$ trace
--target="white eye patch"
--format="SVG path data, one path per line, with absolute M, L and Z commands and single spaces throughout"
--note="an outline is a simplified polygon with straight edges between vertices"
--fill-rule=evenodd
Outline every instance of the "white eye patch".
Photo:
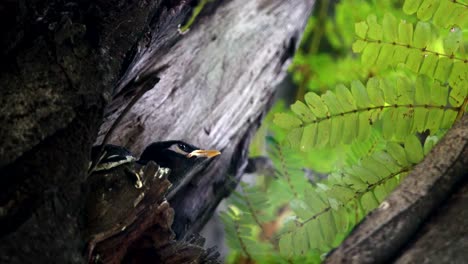
M 188 155 L 189 153 L 181 149 L 178 145 L 179 144 L 174 144 L 170 146 L 169 149 L 173 151 L 182 155 Z

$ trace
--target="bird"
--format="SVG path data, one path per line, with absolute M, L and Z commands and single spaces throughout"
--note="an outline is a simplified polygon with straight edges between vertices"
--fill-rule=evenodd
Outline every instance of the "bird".
M 86 200 L 86 211 L 89 233 L 101 233 L 111 229 L 115 229 L 115 222 L 123 222 L 124 217 L 128 217 L 128 212 L 134 209 L 136 204 L 151 186 L 144 186 L 145 182 L 150 185 L 152 181 L 144 178 L 143 168 L 151 161 L 155 162 L 158 166 L 159 175 L 165 174 L 171 184 L 167 197 L 181 186 L 189 171 L 201 165 L 206 161 L 221 154 L 218 150 L 205 150 L 180 140 L 171 140 L 150 143 L 143 151 L 139 158 L 135 157 L 130 150 L 124 147 L 110 144 L 94 146 L 91 151 L 91 161 L 88 169 L 90 173 L 85 182 Z
M 175 192 L 186 177 L 188 172 L 201 165 L 206 161 L 221 154 L 218 150 L 205 150 L 180 140 L 170 140 L 150 143 L 143 151 L 138 159 L 130 150 L 124 147 L 110 144 L 94 146 L 91 151 L 91 161 L 88 169 L 89 173 L 84 186 L 86 194 L 84 225 L 85 225 L 85 237 L 90 244 L 95 244 L 104 239 L 114 235 L 122 231 L 133 221 L 136 208 L 145 204 L 154 204 L 149 200 L 154 190 L 154 183 L 163 184 L 161 180 L 155 181 L 154 176 L 148 177 L 144 172 L 149 162 L 152 161 L 157 164 L 156 175 L 167 177 L 171 185 L 166 196 L 167 198 L 171 191 Z M 92 254 L 93 246 L 90 246 L 88 254 Z
M 169 180 L 173 186 L 177 186 L 189 170 L 201 164 L 205 161 L 221 154 L 218 150 L 205 150 L 180 140 L 170 140 L 168 141 L 154 142 L 148 145 L 142 153 L 139 159 L 136 159 L 132 153 L 127 149 L 121 146 L 107 144 L 103 147 L 98 145 L 93 147 L 91 153 L 91 161 L 97 163 L 93 166 L 90 162 L 89 168 L 92 173 L 97 173 L 108 172 L 117 169 L 124 169 L 131 174 L 131 170 L 128 166 L 134 163 L 145 165 L 150 161 L 154 161 L 158 166 L 170 169 Z M 138 174 L 134 174 L 136 177 L 136 186 L 140 186 L 140 180 Z M 101 155 L 100 158 L 96 156 Z
M 173 185 L 172 189 L 175 189 L 184 179 L 189 171 L 190 170 L 202 165 L 206 161 L 221 154 L 221 152 L 214 150 L 204 150 L 179 140 L 156 142 L 148 145 L 142 153 L 137 163 L 145 164 L 151 160 L 155 162 L 160 166 L 170 169 L 169 180 Z

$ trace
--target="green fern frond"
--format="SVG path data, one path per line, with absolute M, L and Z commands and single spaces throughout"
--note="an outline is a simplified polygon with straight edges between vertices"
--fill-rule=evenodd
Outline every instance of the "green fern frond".
M 416 136 L 410 136 L 403 145 L 393 142 L 389 142 L 385 151 L 377 152 L 370 156 L 362 159 L 359 164 L 346 168 L 331 175 L 326 183 L 318 190 L 308 192 L 303 203 L 292 207 L 299 220 L 295 222 L 296 227 L 285 231 L 282 235 L 294 241 L 297 233 L 306 233 L 309 239 L 308 245 L 312 248 L 318 249 L 324 252 L 340 243 L 352 226 L 371 210 L 377 207 L 386 196 L 397 186 L 399 182 L 423 157 L 423 148 L 429 150 L 435 142 L 431 142 L 423 147 Z
M 358 39 L 353 45 L 353 52 L 362 53 L 361 59 L 363 65 L 371 66 L 374 65 L 382 70 L 390 66 L 396 66 L 401 63 L 405 65 L 414 72 L 424 74 L 442 82 L 452 79 L 462 78 L 465 81 L 468 70 L 467 58 L 457 53 L 463 43 L 461 28 L 455 26 L 450 29 L 448 35 L 443 40 L 442 49 L 438 48 L 440 45 L 436 38 L 438 31 L 433 28 L 429 22 L 418 22 L 413 28 L 413 25 L 404 21 L 397 22 L 397 19 L 390 14 L 384 16 L 382 25 L 379 24 L 376 17 L 372 15 L 368 17 L 367 21 L 357 23 L 355 28 Z
M 403 6 L 403 11 L 408 14 L 412 14 L 416 13 L 418 18 L 423 21 L 426 21 L 432 18 L 433 23 L 438 26 L 445 28 L 455 24 L 467 26 L 466 12 L 468 8 L 468 4 L 455 0 L 456 1 L 442 0 L 406 0 Z
M 303 169 L 305 168 L 305 157 L 296 151 L 297 146 L 286 146 L 278 142 L 274 141 L 270 138 L 269 141 L 269 156 L 273 163 L 276 170 L 276 177 L 278 182 L 278 186 L 284 187 L 282 193 L 286 194 L 281 198 L 285 201 L 289 201 L 290 199 L 299 198 L 308 183 Z M 291 138 L 295 136 L 294 133 L 297 132 L 293 130 L 292 132 L 288 134 L 286 138 Z M 280 119 L 285 114 L 279 114 Z M 293 141 L 287 141 L 288 142 L 295 142 Z
M 259 229 L 263 228 L 262 227 L 261 223 L 272 219 L 268 219 L 268 217 L 262 210 L 269 207 L 269 202 L 264 191 L 261 190 L 259 186 L 251 186 L 244 182 L 240 182 L 239 187 L 239 192 L 234 192 L 230 199 L 229 203 L 235 206 L 244 213 L 244 217 L 251 217 L 251 223 L 256 224 Z
M 460 85 L 449 91 L 449 87 L 420 74 L 414 82 L 405 77 L 391 78 L 370 78 L 366 86 L 355 80 L 349 89 L 342 85 L 337 86 L 335 92 L 329 91 L 321 96 L 314 93 L 308 93 L 305 97 L 306 104 L 299 101 L 292 105 L 291 109 L 294 115 L 283 113 L 275 116 L 274 122 L 290 132 L 286 139 L 293 148 L 307 151 L 314 147 L 333 146 L 343 143 L 348 145 L 355 139 L 362 141 L 367 139 L 374 127 L 381 129 L 384 138 L 401 141 L 409 135 L 429 129 L 432 134 L 439 129 L 449 128 L 454 121 L 468 95 L 467 87 Z
M 241 253 L 241 254 L 249 259 L 258 258 L 264 255 L 270 255 L 273 250 L 272 244 L 260 241 L 258 240 L 258 232 L 255 232 L 255 227 L 250 218 L 245 212 L 231 205 L 226 212 L 220 212 L 220 217 L 224 225 L 226 241 L 230 249 Z
M 242 251 L 245 256 L 250 257 L 250 254 L 247 248 L 246 243 L 246 237 L 250 237 L 251 231 L 249 228 L 242 228 L 240 221 L 242 214 L 237 208 L 233 207 L 229 207 L 227 212 L 220 212 L 220 217 L 224 224 L 225 235 L 228 246 L 233 250 Z
M 360 160 L 359 164 L 354 165 L 332 174 L 328 179 L 316 189 L 307 189 L 304 200 L 293 200 L 290 205 L 296 217 L 289 221 L 289 227 L 285 223 L 285 227 L 280 236 L 280 250 L 287 255 L 298 255 L 313 249 L 325 252 L 339 244 L 352 227 L 370 211 L 376 208 L 383 200 L 398 184 L 401 180 L 412 168 L 416 164 L 421 161 L 424 155 L 423 147 L 416 136 L 410 136 L 403 145 L 392 142 L 388 143 L 386 150 L 377 152 Z
M 375 129 L 372 129 L 370 135 L 367 139 L 354 141 L 350 146 L 350 148 L 346 156 L 346 163 L 348 166 L 356 164 L 363 158 L 371 155 L 377 151 L 383 150 L 385 147 L 385 141 L 382 136 L 382 134 Z

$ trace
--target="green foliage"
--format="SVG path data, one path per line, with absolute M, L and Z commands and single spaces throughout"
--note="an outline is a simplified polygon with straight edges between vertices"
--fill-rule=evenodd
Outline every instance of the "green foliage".
M 467 4 L 461 1 L 437 0 L 375 1 L 353 1 L 341 1 L 335 8 L 335 16 L 327 21 L 328 1 L 323 1 L 318 14 L 310 19 L 303 42 L 291 68 L 292 76 L 299 88 L 297 95 L 298 100 L 287 109 L 278 106 L 268 117 L 255 141 L 256 155 L 267 154 L 273 162 L 276 174 L 258 177 L 257 183 L 251 186 L 242 183 L 239 192 L 229 198 L 230 209 L 222 216 L 228 233 L 227 240 L 232 251 L 231 262 L 239 261 L 239 257 L 261 263 L 319 263 L 327 252 L 339 245 L 356 224 L 368 213 L 378 207 L 385 198 L 424 157 L 451 126 L 468 110 L 468 60 L 465 52 L 466 48 Z M 329 176 L 321 179 L 318 172 L 326 172 Z
M 463 41 L 461 28 L 457 26 L 451 27 L 445 37 L 439 36 L 439 28 L 434 27 L 431 23 L 419 21 L 416 26 L 403 20 L 399 21 L 391 14 L 385 14 L 382 24 L 378 24 L 376 16 L 371 15 L 364 21 L 356 24 L 356 34 L 359 38 L 353 45 L 353 51 L 361 54 L 362 64 L 370 66 L 374 66 L 381 69 L 391 66 L 395 67 L 400 64 L 405 64 L 408 68 L 416 73 L 424 74 L 442 82 L 448 81 L 451 86 L 455 86 L 462 85 L 460 79 L 466 80 L 468 69 L 468 65 L 465 58 L 461 57 Z
M 374 69 L 369 65 L 357 65 L 359 58 L 350 52 L 352 45 L 355 40 L 354 27 L 354 23 L 365 20 L 368 15 L 375 14 L 379 17 L 383 16 L 384 12 L 391 12 L 411 21 L 411 17 L 405 16 L 402 10 L 397 7 L 400 1 L 396 0 L 388 1 L 347 0 L 338 2 L 334 8 L 335 16 L 331 18 L 327 10 L 329 1 L 320 1 L 321 7 L 317 9 L 319 13 L 310 18 L 308 25 L 305 32 L 304 42 L 294 57 L 291 67 L 291 72 L 294 80 L 302 91 L 298 98 L 301 99 L 302 93 L 308 90 L 318 92 L 322 92 L 340 83 L 345 83 L 351 80 L 360 80 L 364 82 L 369 75 L 373 75 Z M 327 49 L 319 48 L 326 45 Z M 312 41 L 308 41 L 310 37 L 313 37 Z
M 271 244 L 267 243 L 259 243 L 256 238 L 258 230 L 262 228 L 260 224 L 266 220 L 265 216 L 260 212 L 259 208 L 263 208 L 267 206 L 268 200 L 257 187 L 250 187 L 243 183 L 241 184 L 243 191 L 242 193 L 234 193 L 230 198 L 230 205 L 228 210 L 220 214 L 220 216 L 224 223 L 227 223 L 225 228 L 228 245 L 231 248 L 241 249 L 246 256 L 250 256 L 254 253 L 256 258 L 266 257 L 272 250 Z
M 423 75 L 419 75 L 414 81 L 403 76 L 394 78 L 390 77 L 384 78 L 374 77 L 370 79 L 365 87 L 360 81 L 352 81 L 350 89 L 341 84 L 336 87 L 334 92 L 330 90 L 320 96 L 312 92 L 305 95 L 305 103 L 298 101 L 291 106 L 292 114 L 281 113 L 276 115 L 274 121 L 277 125 L 290 131 L 286 139 L 291 147 L 296 147 L 303 151 L 326 146 L 334 146 L 340 144 L 348 144 L 355 140 L 361 141 L 366 140 L 374 129 L 378 129 L 385 139 L 391 139 L 397 141 L 402 141 L 409 135 L 429 129 L 430 133 L 435 133 L 441 128 L 445 129 L 450 127 L 461 108 L 466 96 L 466 88 L 462 93 L 457 89 L 452 89 L 449 93 L 449 86 L 442 84 Z
M 294 224 L 291 228 L 285 228 L 279 237 L 280 252 L 287 256 L 301 255 L 306 252 L 313 251 L 325 252 L 338 245 L 355 224 L 370 211 L 378 206 L 388 193 L 392 191 L 413 166 L 423 159 L 423 147 L 416 136 L 409 136 L 404 145 L 390 142 L 385 151 L 378 151 L 369 156 L 364 158 L 357 164 L 332 173 L 318 188 L 306 187 L 304 194 L 304 199 L 291 201 L 290 206 L 296 217 Z M 307 241 L 300 244 L 299 241 Z
M 463 0 L 457 0 L 453 1 L 445 0 L 439 1 L 441 0 L 406 0 L 403 6 L 403 11 L 408 14 L 417 14 L 418 19 L 422 21 L 426 21 L 432 18 L 433 23 L 437 26 L 442 28 L 446 28 L 454 25 L 458 25 L 462 26 L 466 28 L 468 21 L 466 20 L 466 16 L 467 2 L 463 3 Z

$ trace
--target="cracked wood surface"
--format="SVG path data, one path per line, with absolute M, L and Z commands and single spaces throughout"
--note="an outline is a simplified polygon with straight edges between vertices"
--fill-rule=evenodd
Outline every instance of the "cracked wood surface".
M 107 119 L 101 128 L 101 138 L 116 118 L 132 93 L 124 88 L 134 79 L 144 76 L 163 65 L 169 66 L 158 75 L 161 79 L 157 85 L 139 100 L 122 121 L 113 134 L 109 142 L 125 146 L 138 155 L 146 145 L 157 140 L 180 139 L 200 147 L 220 150 L 223 154 L 213 161 L 208 168 L 194 178 L 192 172 L 187 178 L 185 187 L 175 194 L 170 201 L 176 212 L 174 229 L 181 236 L 200 229 L 207 220 L 221 199 L 227 195 L 239 179 L 246 161 L 248 145 L 252 136 L 269 107 L 277 81 L 283 78 L 287 64 L 297 45 L 313 5 L 313 0 L 275 1 L 252 1 L 234 0 L 221 2 L 218 6 L 198 18 L 189 32 L 182 36 L 180 40 L 163 52 L 150 46 L 140 50 L 121 81 L 118 93 L 109 107 Z M 177 27 L 170 29 L 168 34 L 177 33 Z

